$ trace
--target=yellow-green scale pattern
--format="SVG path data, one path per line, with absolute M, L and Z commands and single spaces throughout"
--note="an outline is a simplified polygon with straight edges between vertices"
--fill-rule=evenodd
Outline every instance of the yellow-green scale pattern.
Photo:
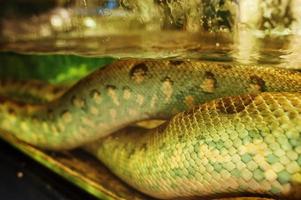
M 216 63 L 206 63 L 194 61 L 167 61 L 145 60 L 122 60 L 114 63 L 89 75 L 81 80 L 63 95 L 57 99 L 39 106 L 24 106 L 16 104 L 12 104 L 8 101 L 2 100 L 0 118 L 0 127 L 15 134 L 19 139 L 40 147 L 50 149 L 70 149 L 105 136 L 136 121 L 152 118 L 167 118 L 174 114 L 188 109 L 193 106 L 216 98 L 247 93 L 257 93 L 265 91 L 288 91 L 292 92 L 301 91 L 301 75 L 298 73 L 267 67 L 235 65 Z
M 142 129 L 130 128 L 122 130 L 107 138 L 88 145 L 86 149 L 95 155 L 107 165 L 115 174 L 134 187 L 152 196 L 160 198 L 193 197 L 220 197 L 247 194 L 267 195 L 281 197 L 301 199 L 301 93 L 263 93 L 259 95 L 252 95 L 224 98 L 199 106 L 188 112 L 181 113 L 172 118 L 170 122 L 157 129 L 146 132 Z
M 268 67 L 249 66 L 189 61 L 122 60 L 99 70 L 81 80 L 63 95 L 48 103 L 37 105 L 22 104 L 4 99 L 0 99 L 0 127 L 9 131 L 21 140 L 43 148 L 57 150 L 74 148 L 96 140 L 137 121 L 153 118 L 167 118 L 181 111 L 193 109 L 176 115 L 171 121 L 152 131 L 129 128 L 89 145 L 87 149 L 96 155 L 115 173 L 126 182 L 141 191 L 155 197 L 164 198 L 200 196 L 204 197 L 231 195 L 248 193 L 273 195 L 283 197 L 300 198 L 300 109 L 301 73 Z M 194 108 L 201 103 L 205 104 Z
M 37 103 L 44 103 L 60 96 L 66 91 L 68 87 L 60 85 L 52 85 L 43 81 L 35 80 L 0 80 L 0 96 L 20 101 L 32 102 Z

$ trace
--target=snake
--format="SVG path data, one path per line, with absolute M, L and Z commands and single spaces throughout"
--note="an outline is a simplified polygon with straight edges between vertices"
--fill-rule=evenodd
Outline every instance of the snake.
M 17 102 L 27 102 L 34 103 L 34 104 L 47 102 L 59 97 L 60 96 L 68 89 L 68 86 L 64 85 L 57 84 L 57 85 L 50 84 L 40 80 L 20 80 L 4 79 L 0 79 L 0 95 L 3 97 L 1 98 L 6 97 Z
M 40 148 L 59 151 L 81 146 L 102 161 L 111 171 L 128 184 L 140 191 L 153 197 L 162 199 L 187 198 L 206 198 L 251 195 L 259 196 L 264 195 L 278 198 L 301 199 L 301 73 L 273 67 L 187 60 L 140 60 L 130 59 L 117 61 L 91 73 L 55 99 L 38 104 L 22 103 L 5 98 L 0 98 L 0 127 L 14 135 L 19 139 Z M 155 129 L 147 129 L 127 126 L 133 123 L 153 118 L 167 121 Z

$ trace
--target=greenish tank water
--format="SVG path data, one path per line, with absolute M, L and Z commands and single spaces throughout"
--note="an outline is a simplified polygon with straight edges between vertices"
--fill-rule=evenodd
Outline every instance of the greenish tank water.
M 59 83 L 70 84 L 79 79 L 90 72 L 102 66 L 112 62 L 115 59 L 111 58 L 91 58 L 69 55 L 23 55 L 12 53 L 0 53 L 1 66 L 0 67 L 0 79 L 7 79 L 28 80 L 32 79 L 41 80 L 45 80 L 50 83 L 57 84 Z

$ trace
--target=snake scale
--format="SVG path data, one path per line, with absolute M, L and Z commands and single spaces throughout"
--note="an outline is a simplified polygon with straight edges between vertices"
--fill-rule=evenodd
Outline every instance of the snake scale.
M 301 199 L 301 73 L 269 67 L 248 66 L 194 61 L 140 60 L 121 60 L 94 72 L 81 80 L 65 93 L 49 103 L 33 105 L 11 101 L 4 98 L 0 98 L 0 127 L 13 133 L 20 139 L 38 147 L 54 150 L 69 149 L 82 146 L 95 155 L 120 178 L 137 189 L 151 196 L 159 198 L 208 197 L 232 196 L 248 194 L 255 195 L 265 195 L 282 198 Z M 166 119 L 172 117 L 171 119 L 157 128 L 148 130 L 135 127 L 123 128 L 137 121 L 155 118 Z

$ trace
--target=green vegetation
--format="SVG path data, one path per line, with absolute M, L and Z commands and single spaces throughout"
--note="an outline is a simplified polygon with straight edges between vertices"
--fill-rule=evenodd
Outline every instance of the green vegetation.
M 0 56 L 1 65 L 0 66 L 0 79 L 19 79 L 23 80 L 32 79 L 36 79 L 45 80 L 51 83 L 71 83 L 79 79 L 88 73 L 100 67 L 112 62 L 114 58 L 93 58 L 83 57 L 72 55 L 23 55 L 12 53 L 1 53 Z

